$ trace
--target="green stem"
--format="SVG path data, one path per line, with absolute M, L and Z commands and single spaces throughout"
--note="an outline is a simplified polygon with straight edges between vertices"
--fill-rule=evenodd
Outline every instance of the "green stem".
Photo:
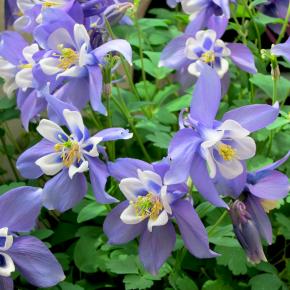
M 183 248 L 178 251 L 175 264 L 174 267 L 174 272 L 176 273 L 180 271 L 181 270 L 181 266 L 184 258 L 186 254 L 187 250 L 184 246 Z
M 103 128 L 99 120 L 98 119 L 98 118 L 95 112 L 91 106 L 90 104 L 89 109 L 90 107 L 90 111 L 92 118 L 92 119 L 96 126 L 98 130 L 101 130 Z
M 138 22 L 137 15 L 135 15 L 134 20 L 135 26 L 137 30 L 138 39 L 139 47 L 139 55 L 141 63 L 141 73 L 144 84 L 145 94 L 146 92 L 146 97 L 148 100 L 149 96 L 149 95 L 147 87 L 147 83 L 145 70 L 144 61 L 144 56 L 142 48 L 142 33 Z
M 7 136 L 8 137 L 10 141 L 20 154 L 21 150 L 22 151 L 14 137 L 11 131 L 9 126 L 8 125 L 6 121 L 4 124 L 6 130 Z
M 280 33 L 278 38 L 276 42 L 276 44 L 279 44 L 283 38 L 287 29 L 288 23 L 290 16 L 290 1 L 289 3 L 286 17 L 285 19 Z
M 119 101 L 114 98 L 114 96 L 112 96 L 112 100 L 127 119 L 128 122 L 141 149 L 144 155 L 148 162 L 151 162 L 151 159 L 149 154 L 146 149 L 138 132 L 136 128 L 135 128 L 133 116 L 132 116 L 130 111 L 128 109 L 125 102 L 122 97 L 119 91 L 119 88 L 117 87 Z
M 0 137 L 3 148 L 6 154 L 7 159 L 14 175 L 17 182 L 18 180 L 19 182 L 19 177 L 17 173 L 17 171 L 14 165 L 8 150 L 4 136 L 2 136 Z
M 223 213 L 216 222 L 210 229 L 208 232 L 208 236 L 210 236 L 219 225 L 224 219 L 227 215 L 228 213 L 227 209 L 226 211 L 223 212 Z
M 262 47 L 261 42 L 260 32 L 258 27 L 255 21 L 253 21 L 253 23 L 255 30 L 257 35 L 258 45 L 259 50 L 261 50 Z M 247 1 L 246 0 L 242 0 L 242 2 L 250 16 L 252 20 L 253 20 L 254 16 L 251 10 L 248 5 Z

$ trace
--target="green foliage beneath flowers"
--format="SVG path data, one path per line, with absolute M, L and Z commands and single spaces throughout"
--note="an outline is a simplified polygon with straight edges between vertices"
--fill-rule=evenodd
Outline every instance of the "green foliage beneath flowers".
M 163 266 L 157 276 L 152 276 L 145 271 L 138 257 L 137 240 L 125 245 L 112 246 L 108 244 L 102 229 L 104 219 L 114 205 L 101 205 L 96 203 L 90 189 L 84 200 L 73 209 L 63 214 L 43 209 L 36 230 L 30 233 L 44 241 L 62 265 L 67 277 L 65 281 L 49 290 L 139 289 L 192 290 L 287 290 L 290 286 L 290 195 L 280 202 L 278 208 L 269 213 L 273 226 L 274 244 L 264 249 L 269 262 L 256 265 L 250 264 L 234 235 L 231 222 L 227 216 L 215 227 L 216 221 L 223 215 L 223 210 L 215 208 L 200 198 L 193 189 L 193 193 L 196 210 L 207 228 L 212 249 L 222 255 L 214 259 L 198 260 L 183 249 L 183 242 L 178 234 L 174 253 Z M 113 126 L 135 127 L 141 142 L 148 153 L 147 157 L 135 138 L 119 144 L 110 152 L 111 156 L 128 156 L 146 160 L 158 160 L 166 156 L 169 142 L 178 128 L 178 112 L 190 105 L 192 88 L 183 94 L 179 93 L 180 85 L 174 82 L 172 70 L 158 66 L 161 51 L 172 38 L 178 36 L 188 22 L 188 17 L 181 12 L 162 8 L 150 9 L 147 19 L 138 19 L 138 26 L 118 26 L 113 30 L 117 36 L 128 40 L 134 49 L 134 92 L 128 84 L 113 88 L 113 96 L 116 101 L 123 99 L 129 111 L 129 118 L 114 101 L 110 103 Z M 251 76 L 231 65 L 231 83 L 227 95 L 223 98 L 220 108 L 219 115 L 232 108 L 253 103 L 271 103 L 273 91 L 273 83 L 268 64 L 262 60 L 258 48 L 258 39 L 265 38 L 264 25 L 283 22 L 283 20 L 257 13 L 251 18 L 248 10 L 239 4 L 235 17 L 245 23 L 244 27 L 233 21 L 229 24 L 228 32 L 235 35 L 228 41 L 243 42 L 253 51 L 259 73 Z M 0 107 L 0 194 L 22 185 L 42 186 L 47 178 L 41 178 L 35 181 L 21 179 L 14 167 L 17 158 L 25 149 L 38 142 L 40 138 L 35 129 L 36 124 L 31 124 L 29 134 L 19 128 L 19 112 L 16 108 L 15 99 L 0 98 Z M 289 106 L 287 102 L 290 90 L 289 74 L 285 73 L 278 82 L 278 100 L 281 105 L 281 113 L 277 120 L 266 128 L 252 135 L 257 144 L 257 155 L 248 162 L 248 169 L 255 170 L 281 158 L 290 148 L 289 128 L 290 128 Z M 88 108 L 84 114 L 86 125 L 94 131 L 105 128 L 106 118 L 98 116 L 97 123 Z M 118 198 L 122 197 L 115 180 L 108 180 L 108 192 Z M 17 289 L 34 289 L 15 273 Z M 253 13 L 255 6 L 267 1 L 250 1 L 249 9 Z M 286 174 L 290 174 L 290 162 L 279 168 Z M 290 66 L 284 61 L 279 61 L 281 66 Z M 254 27 L 258 26 L 259 36 Z M 115 78 L 121 77 L 117 71 Z

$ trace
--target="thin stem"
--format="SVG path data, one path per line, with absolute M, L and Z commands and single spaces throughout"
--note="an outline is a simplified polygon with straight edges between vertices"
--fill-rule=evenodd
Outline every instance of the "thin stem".
M 96 126 L 98 130 L 101 130 L 102 128 L 102 126 L 98 119 L 98 118 L 95 112 L 91 106 L 90 104 L 89 109 L 90 107 L 90 111 L 92 118 L 92 119 Z
M 17 181 L 19 181 L 19 177 L 17 173 L 17 171 L 14 165 L 8 150 L 4 136 L 2 136 L 0 137 L 3 148 L 6 154 L 7 159 L 9 163 L 13 173 L 16 180 Z
M 257 36 L 259 50 L 261 50 L 262 46 L 261 43 L 260 32 L 258 27 L 255 21 L 253 21 L 253 23 Z M 246 0 L 242 0 L 243 4 L 247 10 L 247 11 L 249 14 L 252 20 L 254 17 L 254 16 L 251 10 L 248 5 L 247 1 Z
M 290 3 L 289 1 L 287 12 L 286 18 L 285 19 L 280 33 L 278 38 L 276 42 L 276 44 L 279 44 L 283 38 L 287 29 L 288 23 L 290 16 Z
M 226 211 L 223 212 L 223 213 L 213 226 L 212 226 L 208 232 L 208 236 L 210 236 L 219 225 L 224 219 L 227 215 L 228 213 L 227 209 Z
M 9 126 L 8 125 L 6 121 L 4 124 L 6 131 L 8 137 L 11 142 L 18 151 L 19 153 L 21 152 L 21 148 L 19 146 L 12 133 Z

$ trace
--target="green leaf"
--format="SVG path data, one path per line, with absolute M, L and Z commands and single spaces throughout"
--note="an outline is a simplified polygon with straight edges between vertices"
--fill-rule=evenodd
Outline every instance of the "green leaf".
M 282 282 L 277 275 L 269 273 L 265 273 L 256 276 L 250 279 L 249 283 L 251 286 L 251 290 L 270 290 L 268 289 L 274 290 L 278 290 L 283 285 Z
M 32 235 L 36 237 L 41 240 L 43 240 L 51 236 L 54 232 L 52 230 L 48 229 L 37 229 L 39 230 L 32 231 L 31 234 Z
M 151 287 L 154 283 L 152 280 L 149 280 L 139 275 L 133 275 L 129 274 L 131 275 L 126 275 L 123 280 L 123 281 L 125 284 L 125 288 L 126 290 L 135 289 L 146 289 Z
M 252 158 L 253 159 L 247 160 L 247 166 L 249 171 L 255 171 L 263 167 L 272 163 L 273 163 L 273 159 L 266 157 L 262 155 L 257 155 Z
M 7 185 L 5 184 L 6 185 L 1 185 L 0 188 L 0 195 L 6 193 L 8 191 L 21 186 L 23 186 L 26 184 L 23 182 L 15 182 L 11 183 Z
M 209 280 L 205 282 L 202 288 L 202 290 L 234 290 L 234 288 L 230 285 L 226 284 L 226 281 L 220 280 Z
M 119 255 L 116 257 L 110 257 L 110 258 L 106 265 L 109 270 L 114 273 L 119 274 L 139 274 L 137 262 L 137 257 L 133 255 Z
M 83 208 L 80 212 L 77 218 L 77 222 L 80 223 L 90 220 L 98 216 L 102 216 L 106 215 L 107 210 L 105 205 L 102 205 L 95 202 L 93 202 Z
M 65 282 L 61 282 L 59 285 L 61 289 L 62 290 L 84 290 L 84 288 L 78 285 L 75 285 L 71 283 Z
M 170 285 L 176 290 L 198 290 L 198 288 L 194 281 L 189 278 L 189 277 L 185 275 L 181 275 L 181 276 L 175 273 L 173 273 L 169 278 Z
M 221 256 L 217 257 L 217 264 L 226 266 L 231 270 L 234 275 L 246 274 L 247 272 L 247 262 L 245 254 L 241 247 L 234 247 L 216 246 L 215 251 L 221 254 Z
M 290 218 L 286 216 L 281 213 L 276 213 L 275 216 L 277 221 L 279 225 L 279 227 L 278 234 L 282 234 L 286 239 L 290 239 Z
M 254 21 L 262 25 L 267 25 L 272 23 L 279 24 L 283 24 L 284 22 L 284 20 L 283 19 L 271 17 L 266 15 L 259 12 L 253 17 Z
M 272 98 L 273 90 L 273 83 L 272 76 L 268 75 L 264 75 L 262 74 L 258 73 L 254 75 L 250 78 L 251 82 L 265 92 L 268 97 Z M 290 81 L 283 77 L 279 77 L 281 78 L 277 81 L 278 93 L 277 93 L 279 102 L 280 101 L 284 101 L 287 96 L 289 95 L 290 89 Z
M 146 139 L 147 139 L 155 144 L 153 145 L 155 146 L 163 149 L 167 149 L 170 142 L 172 138 L 172 136 L 167 133 L 163 132 L 154 132 L 154 134 L 150 134 L 146 135 Z
M 16 105 L 16 101 L 15 98 L 11 98 L 11 99 L 6 97 L 2 98 L 0 96 L 0 109 L 7 109 L 11 108 Z
M 165 107 L 169 112 L 174 112 L 182 110 L 180 109 L 188 108 L 191 102 L 192 96 L 193 95 L 185 95 L 183 96 L 178 98 L 166 104 Z
M 260 4 L 266 3 L 269 1 L 267 0 L 255 0 L 251 2 L 249 6 L 250 10 L 251 9 Z
M 138 20 L 139 25 L 142 30 L 147 30 L 145 29 L 159 27 L 168 28 L 167 20 L 165 19 L 145 18 L 147 19 L 143 18 Z

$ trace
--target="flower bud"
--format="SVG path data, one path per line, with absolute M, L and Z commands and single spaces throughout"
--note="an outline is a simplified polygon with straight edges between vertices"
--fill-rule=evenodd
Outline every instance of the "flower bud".
M 229 212 L 233 223 L 233 228 L 236 236 L 240 244 L 245 251 L 248 258 L 249 262 L 256 264 L 262 261 L 267 261 L 263 249 L 259 232 L 251 216 L 247 210 L 246 205 L 241 201 L 237 200 L 232 205 Z

